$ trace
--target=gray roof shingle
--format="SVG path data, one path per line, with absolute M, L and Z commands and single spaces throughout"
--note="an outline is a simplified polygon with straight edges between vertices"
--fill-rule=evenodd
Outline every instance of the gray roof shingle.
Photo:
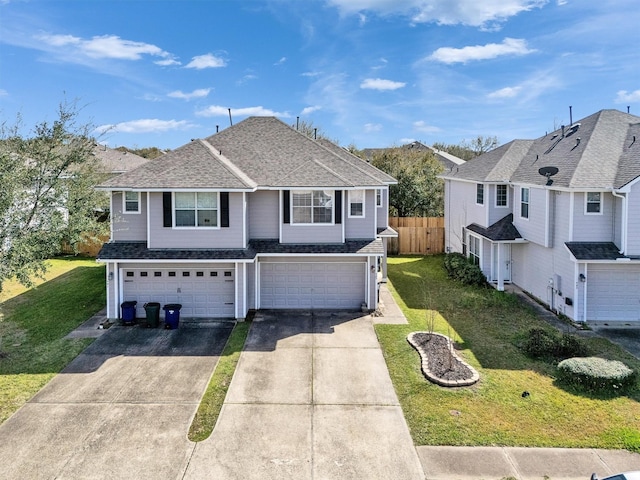
M 534 140 L 514 140 L 446 173 L 441 177 L 481 182 L 509 182 L 534 185 L 545 185 L 548 179 L 537 172 L 542 167 L 551 166 L 558 167 L 559 173 L 552 177 L 552 186 L 581 189 L 601 189 L 620 188 L 640 176 L 640 141 L 633 143 L 633 136 L 640 133 L 640 117 L 614 110 L 602 110 L 577 122 Z
M 336 188 L 349 188 L 387 186 L 396 180 L 362 161 L 359 165 L 352 156 L 339 153 L 339 147 L 331 148 L 300 133 L 274 117 L 251 117 L 203 140 L 195 140 L 139 168 L 103 183 L 100 187 L 106 189 L 191 189 L 241 189 L 303 187 Z
M 571 253 L 578 261 L 583 260 L 614 260 L 628 258 L 630 258 L 620 253 L 619 248 L 612 242 L 566 242 L 565 244 Z
M 485 228 L 479 225 L 474 223 L 466 227 L 468 229 L 492 241 L 512 241 L 523 238 L 522 237 L 517 229 L 513 224 L 513 214 L 509 214 L 489 227 Z

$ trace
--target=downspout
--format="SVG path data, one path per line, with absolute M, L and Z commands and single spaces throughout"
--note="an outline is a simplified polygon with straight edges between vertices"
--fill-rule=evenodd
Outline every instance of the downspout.
M 615 189 L 611 188 L 611 192 L 613 196 L 622 199 L 621 226 L 621 248 L 619 253 L 624 255 L 627 249 L 627 207 L 626 196 L 621 194 L 616 193 Z

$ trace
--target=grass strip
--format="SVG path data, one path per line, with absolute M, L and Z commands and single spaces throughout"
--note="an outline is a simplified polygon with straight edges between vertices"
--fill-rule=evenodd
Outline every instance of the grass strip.
M 236 323 L 231 333 L 199 406 L 189 430 L 188 439 L 194 442 L 199 442 L 208 438 L 211 434 L 216 423 L 243 348 L 251 325 L 250 321 Z
M 557 382 L 555 364 L 528 358 L 519 347 L 530 328 L 537 327 L 551 328 L 536 312 L 513 295 L 495 290 L 464 286 L 447 278 L 442 256 L 416 257 L 389 257 L 389 288 L 408 320 L 408 325 L 376 325 L 376 330 L 390 374 L 415 444 L 422 445 L 515 446 L 626 449 L 640 453 L 640 387 L 625 396 L 609 398 L 571 390 Z M 457 353 L 480 372 L 480 381 L 472 387 L 458 388 L 444 388 L 428 382 L 421 373 L 419 356 L 405 339 L 411 331 L 423 331 L 431 329 L 454 338 L 457 344 Z M 607 340 L 588 332 L 579 332 L 567 326 L 567 330 L 581 337 L 587 344 L 592 355 L 621 361 L 636 370 L 640 370 L 640 361 Z M 526 391 L 531 395 L 521 396 Z

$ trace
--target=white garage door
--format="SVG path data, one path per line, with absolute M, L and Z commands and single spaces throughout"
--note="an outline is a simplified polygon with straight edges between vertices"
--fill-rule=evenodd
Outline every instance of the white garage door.
M 622 266 L 615 268 L 603 265 L 589 265 L 587 273 L 587 319 L 602 321 L 621 321 L 640 320 L 640 268 L 636 266 Z
M 358 309 L 365 300 L 365 270 L 366 264 L 362 262 L 320 263 L 309 262 L 287 263 L 273 263 L 261 262 L 260 267 L 260 308 L 287 309 L 303 309 L 307 308 L 326 309 Z
M 123 301 L 137 301 L 137 318 L 145 318 L 144 304 L 148 302 L 159 302 L 162 306 L 173 303 L 177 303 L 182 305 L 180 312 L 180 317 L 208 318 L 215 317 L 222 318 L 235 317 L 234 302 L 235 295 L 234 272 L 232 268 L 221 269 L 203 268 L 173 268 L 169 269 L 122 269 L 123 287 Z M 161 308 L 161 317 L 165 313 Z

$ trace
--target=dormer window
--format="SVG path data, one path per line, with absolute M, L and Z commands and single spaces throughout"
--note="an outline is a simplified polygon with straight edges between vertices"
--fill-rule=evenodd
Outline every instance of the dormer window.
M 140 192 L 126 191 L 125 190 L 123 198 L 124 205 L 123 210 L 124 213 L 140 213 Z
M 586 192 L 586 197 L 585 214 L 602 214 L 601 197 L 601 192 Z

